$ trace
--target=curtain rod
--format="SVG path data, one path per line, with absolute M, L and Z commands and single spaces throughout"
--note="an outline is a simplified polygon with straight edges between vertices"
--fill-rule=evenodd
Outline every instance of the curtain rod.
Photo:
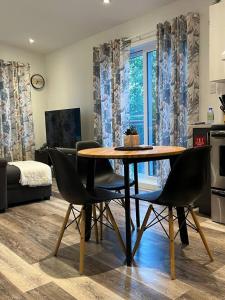
M 14 61 L 5 61 L 0 59 L 0 64 L 4 65 L 2 66 L 6 66 L 15 65 L 17 67 L 24 67 L 30 64 L 28 63 L 22 63 Z
M 125 42 L 127 42 L 131 41 L 131 43 L 134 43 L 139 41 L 144 40 L 151 37 L 155 37 L 157 32 L 156 30 L 152 30 L 152 31 L 142 34 L 129 37 L 125 37 L 121 39 Z M 98 47 L 97 45 L 96 47 Z
M 134 43 L 135 42 L 136 42 L 147 39 L 148 38 L 156 36 L 156 30 L 152 30 L 152 31 L 142 34 L 133 36 L 126 38 L 126 40 L 129 40 Z
M 25 64 L 19 63 L 15 63 L 16 67 L 24 67 L 27 65 Z M 3 63 L 4 66 L 9 66 L 13 65 L 13 63 Z

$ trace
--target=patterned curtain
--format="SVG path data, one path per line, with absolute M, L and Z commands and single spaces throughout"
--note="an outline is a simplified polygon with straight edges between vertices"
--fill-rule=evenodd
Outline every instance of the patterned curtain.
M 14 62 L 5 62 L 0 59 L 0 157 L 5 157 L 8 161 L 19 160 L 28 160 L 33 158 L 34 150 L 34 138 L 33 121 L 31 105 L 30 75 L 30 66 L 27 64 L 25 65 Z
M 123 133 L 129 125 L 129 68 L 130 46 L 130 41 L 126 41 L 118 39 L 104 44 L 99 47 L 93 49 L 93 63 L 94 85 L 94 136 L 97 141 L 104 146 L 111 147 L 121 146 L 123 143 Z M 120 172 L 120 166 L 117 162 L 115 166 L 116 171 Z
M 192 134 L 190 125 L 199 120 L 199 54 L 200 32 L 200 18 L 198 13 L 190 13 L 186 16 L 181 16 L 173 19 L 172 23 L 166 22 L 157 26 L 157 112 L 156 139 L 158 145 L 177 145 L 187 147 L 192 145 Z M 163 161 L 159 164 L 158 171 L 158 175 L 164 184 L 168 174 L 169 168 L 168 162 Z

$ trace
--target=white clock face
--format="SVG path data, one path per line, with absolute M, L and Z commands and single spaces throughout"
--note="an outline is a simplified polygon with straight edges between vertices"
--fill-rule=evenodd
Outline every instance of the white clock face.
M 31 82 L 32 86 L 36 89 L 41 89 L 43 88 L 45 84 L 45 80 L 44 79 L 41 75 L 37 74 L 33 75 L 31 78 Z

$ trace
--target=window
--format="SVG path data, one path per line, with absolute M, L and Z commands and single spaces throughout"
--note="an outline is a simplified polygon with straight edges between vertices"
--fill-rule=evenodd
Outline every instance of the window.
M 130 60 L 130 124 L 136 127 L 138 131 L 141 145 L 145 143 L 144 120 L 144 87 L 143 60 L 143 51 L 138 51 L 140 52 L 131 53 Z M 144 173 L 144 164 L 139 164 L 139 173 L 145 174 Z
M 140 138 L 140 143 L 145 144 L 154 145 L 155 143 L 156 102 L 156 56 L 155 43 L 151 42 L 142 45 L 131 49 L 130 60 L 130 123 L 137 128 Z M 151 176 L 155 176 L 155 163 L 151 162 L 149 163 L 145 163 L 139 164 L 138 169 L 139 175 L 146 177 Z

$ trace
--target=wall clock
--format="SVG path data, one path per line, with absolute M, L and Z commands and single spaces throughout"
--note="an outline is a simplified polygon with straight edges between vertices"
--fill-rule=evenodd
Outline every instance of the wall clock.
M 32 84 L 33 88 L 38 89 L 38 90 L 43 88 L 45 85 L 45 81 L 43 77 L 44 76 L 42 76 L 39 74 L 34 74 L 31 78 L 31 86 Z

